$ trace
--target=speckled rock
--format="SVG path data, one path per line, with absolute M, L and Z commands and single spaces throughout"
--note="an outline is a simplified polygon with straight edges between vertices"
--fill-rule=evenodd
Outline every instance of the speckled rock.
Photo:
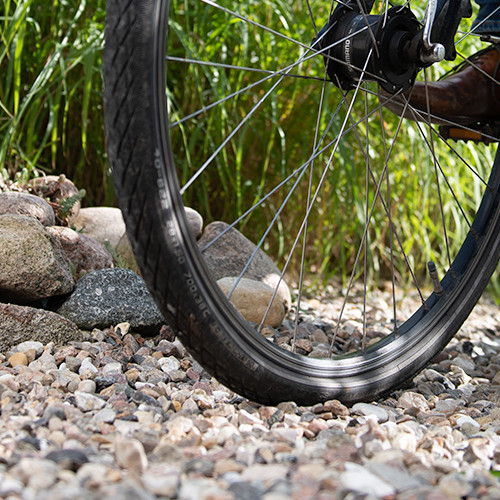
M 142 278 L 132 271 L 118 268 L 94 271 L 84 276 L 78 281 L 74 291 L 68 299 L 58 308 L 57 312 L 72 321 L 81 328 L 89 330 L 96 328 L 104 328 L 127 321 L 133 331 L 149 334 L 157 334 L 164 322 L 163 318 L 150 295 Z
M 57 345 L 63 345 L 73 341 L 81 340 L 81 334 L 76 325 L 67 319 L 55 313 L 34 308 L 31 307 L 0 303 L 0 352 L 5 352 L 15 346 L 24 342 L 34 340 L 44 343 L 53 342 Z
M 0 268 L 0 300 L 7 302 L 27 303 L 39 299 L 64 294 L 71 292 L 74 286 L 74 281 L 70 263 L 63 250 L 59 241 L 46 231 L 42 224 L 33 218 L 17 215 L 0 215 L 0 260 L 2 264 Z
M 53 209 L 48 202 L 41 198 L 31 194 L 20 192 L 0 192 L 0 215 L 11 214 L 27 216 L 38 220 L 43 226 L 51 226 L 55 224 L 55 217 Z

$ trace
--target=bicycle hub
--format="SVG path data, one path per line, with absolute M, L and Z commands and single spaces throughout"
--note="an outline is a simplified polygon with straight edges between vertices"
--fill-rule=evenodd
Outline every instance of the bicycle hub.
M 327 25 L 323 28 L 313 43 L 313 47 L 322 50 L 328 75 L 331 81 L 345 91 L 354 88 L 361 78 L 365 80 L 377 81 L 384 90 L 392 94 L 409 89 L 413 84 L 419 70 L 427 64 L 420 57 L 422 40 L 420 24 L 408 7 L 393 7 L 383 15 L 365 15 L 351 5 L 339 7 L 332 14 Z

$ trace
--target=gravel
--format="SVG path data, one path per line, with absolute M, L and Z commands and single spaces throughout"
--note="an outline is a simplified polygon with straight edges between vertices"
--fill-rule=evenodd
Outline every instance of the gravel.
M 84 333 L 82 340 L 60 348 L 37 342 L 24 343 L 0 355 L 0 499 L 152 499 L 156 498 L 265 500 L 298 499 L 451 499 L 500 498 L 500 340 L 500 312 L 497 306 L 484 300 L 446 350 L 407 387 L 383 399 L 347 407 L 338 401 L 326 401 L 306 408 L 287 401 L 275 407 L 263 406 L 241 398 L 209 376 L 185 350 L 171 329 L 164 327 L 157 337 L 147 338 L 129 333 L 127 325 Z M 327 332 L 312 323 L 307 326 L 320 344 Z

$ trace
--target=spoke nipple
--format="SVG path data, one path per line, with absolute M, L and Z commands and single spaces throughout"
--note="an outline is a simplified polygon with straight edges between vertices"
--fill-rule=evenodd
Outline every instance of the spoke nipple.
M 430 261 L 429 263 L 428 261 L 428 267 L 429 273 L 433 283 L 434 289 L 434 293 L 438 296 L 442 295 L 444 293 L 444 289 L 441 285 L 438 275 L 436 266 L 434 262 Z

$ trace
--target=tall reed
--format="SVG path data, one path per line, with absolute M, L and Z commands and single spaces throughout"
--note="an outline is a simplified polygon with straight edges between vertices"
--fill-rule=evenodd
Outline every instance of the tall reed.
M 112 189 L 109 179 L 104 143 L 102 101 L 101 58 L 105 9 L 105 0 L 77 0 L 73 2 L 62 0 L 4 0 L 3 9 L 0 13 L 0 117 L 0 163 L 4 176 L 26 179 L 37 172 L 64 173 L 88 191 L 91 202 L 98 203 L 112 200 Z

